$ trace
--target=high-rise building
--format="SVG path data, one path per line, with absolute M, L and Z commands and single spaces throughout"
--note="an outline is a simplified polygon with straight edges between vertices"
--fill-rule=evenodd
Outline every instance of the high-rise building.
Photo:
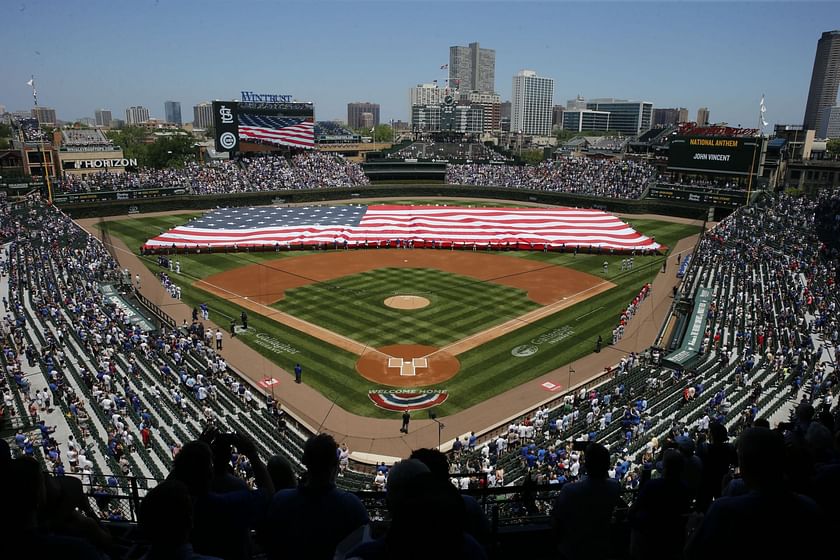
M 112 121 L 112 111 L 105 109 L 97 109 L 95 112 L 95 125 L 107 128 L 111 127 Z
M 697 117 L 696 121 L 697 125 L 704 126 L 708 125 L 710 122 L 710 110 L 706 107 L 700 107 L 697 112 Z
M 562 105 L 554 105 L 552 109 L 552 127 L 556 127 L 563 128 L 563 116 L 566 108 Z
M 350 128 L 356 129 L 361 128 L 364 126 L 361 122 L 363 113 L 371 113 L 373 116 L 373 124 L 367 127 L 376 126 L 380 124 L 380 105 L 375 103 L 365 102 L 352 102 L 347 104 L 347 123 Z
M 840 138 L 840 105 L 835 105 L 835 106 L 823 109 L 822 113 L 818 121 L 821 128 L 816 131 L 816 138 L 831 139 Z
M 149 120 L 149 110 L 142 106 L 133 106 L 126 109 L 126 124 L 130 126 L 143 123 Z
M 450 46 L 449 71 L 449 85 L 455 89 L 470 91 L 495 92 L 495 50 L 483 48 L 476 42 L 466 47 L 462 46 Z
M 204 102 L 194 106 L 194 116 L 193 127 L 197 129 L 207 129 L 213 126 L 213 121 L 212 104 L 209 102 Z
M 822 111 L 827 108 L 833 107 L 837 103 L 838 86 L 840 86 L 840 30 L 824 32 L 818 42 L 807 101 L 804 120 L 805 130 L 820 130 L 820 123 Z
M 55 125 L 57 121 L 56 112 L 53 108 L 42 106 L 36 106 L 31 111 L 31 117 L 37 119 L 40 125 Z
M 181 106 L 180 102 L 174 101 L 165 101 L 165 118 L 167 123 L 182 125 Z
M 372 129 L 376 126 L 374 114 L 371 112 L 363 112 L 360 116 L 359 122 L 360 126 L 358 127 L 368 130 Z
M 600 111 L 576 108 L 574 109 L 566 109 L 563 114 L 563 130 L 574 132 L 582 132 L 586 131 L 603 132 L 610 130 L 610 113 L 606 111 Z
M 500 104 L 500 129 L 503 131 L 508 132 L 510 131 L 511 109 L 512 105 L 510 101 L 505 101 Z
M 0 115 L 4 115 L 6 112 L 6 106 L 1 104 L 0 105 Z
M 566 110 L 586 110 L 586 102 L 585 98 L 579 95 L 574 99 L 568 100 L 566 106 Z
M 651 124 L 653 108 L 652 103 L 641 101 L 632 101 L 609 98 L 587 100 L 586 108 L 595 111 L 605 111 L 610 113 L 609 120 L 610 130 L 617 131 L 624 135 L 635 136 L 647 131 L 651 128 Z
M 413 107 L 419 105 L 423 106 L 430 105 L 437 105 L 442 104 L 446 95 L 452 95 L 454 92 L 446 88 L 439 88 L 437 83 L 426 83 L 424 84 L 419 84 L 415 87 L 410 88 L 409 93 L 410 100 L 409 107 L 409 115 L 411 120 Z M 414 122 L 410 120 L 410 125 Z
M 466 91 L 461 91 L 459 99 L 459 104 L 464 105 L 468 105 L 481 108 L 483 112 L 483 124 L 484 128 L 483 132 L 491 132 L 500 130 L 501 110 L 500 96 L 494 92 Z
M 512 86 L 511 117 L 510 131 L 533 136 L 549 136 L 551 132 L 551 125 L 554 89 L 554 79 L 538 76 L 536 72 L 529 70 L 522 70 L 513 77 Z
M 688 121 L 688 112 L 686 108 L 653 108 L 652 126 L 660 126 L 677 124 Z

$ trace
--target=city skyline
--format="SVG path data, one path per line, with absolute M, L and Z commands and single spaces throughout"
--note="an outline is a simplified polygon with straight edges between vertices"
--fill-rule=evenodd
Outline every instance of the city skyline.
M 208 99 L 235 99 L 242 90 L 292 94 L 296 99 L 314 101 L 317 120 L 345 120 L 347 103 L 360 99 L 375 99 L 382 109 L 381 122 L 408 119 L 405 91 L 418 83 L 444 82 L 450 47 L 477 42 L 496 53 L 496 87 L 503 101 L 511 99 L 511 77 L 524 68 L 538 68 L 540 75 L 555 79 L 555 105 L 580 94 L 587 98 L 609 97 L 650 100 L 654 107 L 686 107 L 691 115 L 701 106 L 710 108 L 714 121 L 749 127 L 757 126 L 759 97 L 765 94 L 769 123 L 802 123 L 818 38 L 837 25 L 840 5 L 808 2 L 738 4 L 696 3 L 515 3 L 523 9 L 510 10 L 510 2 L 446 3 L 446 19 L 420 5 L 443 6 L 440 2 L 369 3 L 371 18 L 359 23 L 352 16 L 359 3 L 339 2 L 255 2 L 248 9 L 220 10 L 222 2 L 169 1 L 123 6 L 100 1 L 55 3 L 35 0 L 7 13 L 7 60 L 0 85 L 0 102 L 10 111 L 32 109 L 32 95 L 25 82 L 35 74 L 40 104 L 55 108 L 60 121 L 92 116 L 100 106 L 122 116 L 129 106 L 151 107 L 151 117 L 162 118 L 163 101 L 176 100 L 188 108 Z M 207 41 L 206 30 L 218 25 L 222 35 L 248 25 L 251 39 L 218 47 Z M 274 19 L 258 15 L 294 13 L 298 21 L 279 39 L 268 33 Z M 591 17 L 604 22 L 595 38 L 583 26 L 564 26 L 558 35 L 557 23 Z M 342 37 L 344 57 L 337 57 L 331 42 L 310 40 L 312 35 Z M 35 28 L 57 31 L 40 35 L 37 44 L 25 38 Z M 458 24 L 469 15 L 470 27 Z M 306 36 L 306 49 L 298 47 Z

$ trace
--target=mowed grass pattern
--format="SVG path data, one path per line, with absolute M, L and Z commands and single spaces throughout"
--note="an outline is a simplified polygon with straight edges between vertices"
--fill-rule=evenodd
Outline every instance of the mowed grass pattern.
M 396 268 L 383 268 L 289 290 L 284 299 L 274 305 L 280 310 L 372 346 L 377 347 L 393 344 L 422 344 L 440 347 L 504 321 L 521 315 L 541 306 L 529 299 L 523 290 L 434 269 Z M 407 294 L 423 296 L 431 301 L 430 306 L 412 310 L 403 310 L 387 307 L 383 301 L 390 296 Z

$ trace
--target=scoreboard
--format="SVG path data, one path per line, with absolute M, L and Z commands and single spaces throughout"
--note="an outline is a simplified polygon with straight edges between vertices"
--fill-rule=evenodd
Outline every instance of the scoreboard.
M 240 142 L 259 141 L 279 146 L 314 148 L 314 107 L 311 102 L 239 101 L 213 101 L 212 108 L 215 133 L 215 147 L 217 151 L 225 151 L 233 153 L 239 151 Z
M 669 143 L 668 170 L 705 173 L 712 173 L 732 175 L 748 175 L 757 173 L 761 156 L 762 141 L 760 137 L 685 136 L 684 136 L 677 136 Z

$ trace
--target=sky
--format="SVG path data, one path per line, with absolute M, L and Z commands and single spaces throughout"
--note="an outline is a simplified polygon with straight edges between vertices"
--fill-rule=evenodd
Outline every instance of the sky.
M 154 117 L 164 117 L 164 100 L 181 101 L 184 121 L 192 121 L 192 105 L 212 99 L 237 99 L 242 91 L 289 94 L 298 100 L 314 101 L 317 120 L 346 119 L 346 103 L 367 100 L 381 104 L 381 120 L 408 119 L 408 89 L 419 83 L 445 80 L 449 47 L 477 42 L 496 51 L 496 89 L 504 101 L 510 98 L 512 75 L 526 67 L 555 80 L 555 104 L 564 104 L 576 95 L 652 101 L 655 107 L 687 107 L 692 120 L 699 106 L 710 107 L 712 121 L 755 128 L 761 94 L 765 95 L 769 123 L 802 123 L 817 40 L 822 32 L 840 27 L 840 4 L 829 2 L 572 2 L 395 0 L 366 2 L 349 1 L 206 0 L 5 0 L 0 10 L 3 23 L 3 55 L 0 59 L 0 102 L 8 111 L 30 109 L 33 101 L 26 83 L 34 73 L 40 105 L 55 107 L 61 121 L 93 116 L 95 108 L 108 108 L 121 119 L 127 106 L 146 105 Z

